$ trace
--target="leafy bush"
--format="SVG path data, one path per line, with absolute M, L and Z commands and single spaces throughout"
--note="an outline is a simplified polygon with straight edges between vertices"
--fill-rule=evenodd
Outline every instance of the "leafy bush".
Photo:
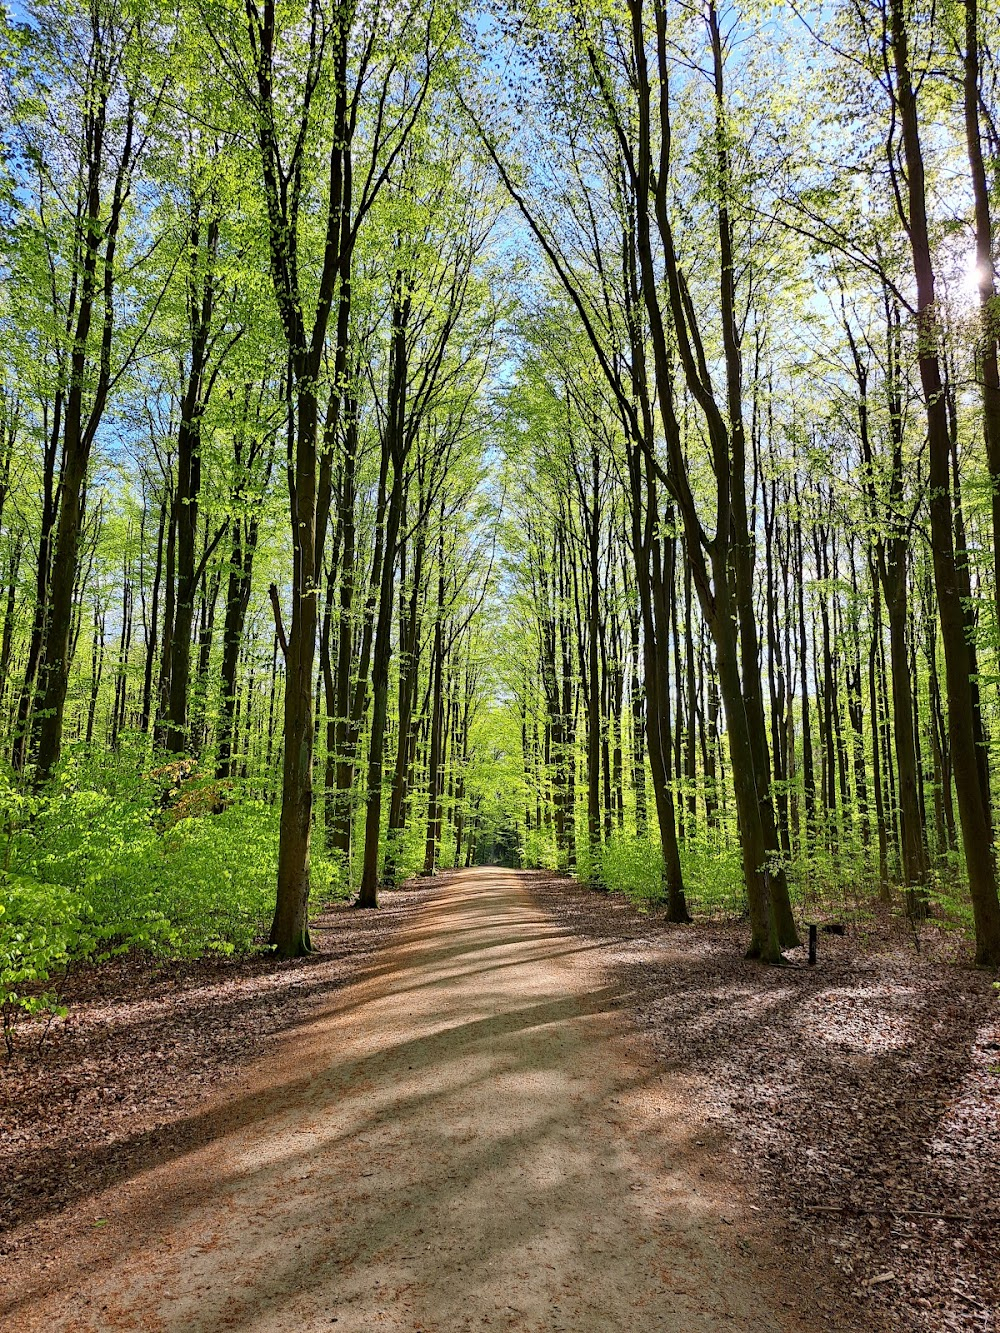
M 554 833 L 551 828 L 534 828 L 525 833 L 523 853 L 524 865 L 529 868 L 554 870 L 557 865 L 557 856 Z
M 211 778 L 183 774 L 176 764 L 130 771 L 124 762 L 111 773 L 90 772 L 71 762 L 64 769 L 61 787 L 42 798 L 20 792 L 9 776 L 0 775 L 0 1007 L 8 1052 L 12 1049 L 15 1024 L 26 1015 L 61 1012 L 57 994 L 47 983 L 76 961 L 101 959 L 134 948 L 174 957 L 247 951 L 261 943 L 274 905 L 279 823 L 279 810 L 230 785 L 223 794 Z M 347 891 L 337 867 L 318 847 L 312 863 L 313 908 Z
M 395 882 L 400 883 L 419 874 L 424 865 L 426 837 L 426 824 L 424 820 L 411 818 L 403 829 L 393 834 L 393 848 L 395 859 Z M 357 831 L 356 845 L 360 850 L 364 844 L 364 833 L 363 826 Z M 388 807 L 388 799 L 382 805 Z
M 65 970 L 74 960 L 92 953 L 96 941 L 91 926 L 92 911 L 81 896 L 62 886 L 43 883 L 25 877 L 3 873 L 0 877 L 0 1009 L 5 1047 L 8 1057 L 13 1053 L 15 1028 L 24 1016 L 65 1014 L 57 990 L 43 989 L 60 969 Z
M 638 904 L 647 906 L 661 902 L 663 898 L 662 876 L 663 862 L 659 847 L 649 839 L 615 834 L 604 847 L 601 859 L 602 880 L 610 891 L 619 892 Z
M 700 916 L 735 916 L 743 912 L 744 894 L 739 848 L 736 844 L 711 841 L 707 839 L 690 840 L 681 852 L 682 870 L 689 907 Z M 662 853 L 658 844 L 647 837 L 632 837 L 618 833 L 603 847 L 601 864 L 603 881 L 609 891 L 621 893 L 641 906 L 648 907 L 664 901 Z
M 158 802 L 108 797 L 105 793 L 89 790 L 65 791 L 40 812 L 30 838 L 22 836 L 17 860 L 35 879 L 76 889 L 91 908 L 96 930 L 109 949 L 136 947 L 178 956 L 249 949 L 256 943 L 273 907 L 278 841 L 278 812 L 276 807 L 242 796 L 216 813 L 204 813 L 163 822 Z M 315 905 L 338 892 L 339 882 L 331 862 L 317 855 L 313 875 Z

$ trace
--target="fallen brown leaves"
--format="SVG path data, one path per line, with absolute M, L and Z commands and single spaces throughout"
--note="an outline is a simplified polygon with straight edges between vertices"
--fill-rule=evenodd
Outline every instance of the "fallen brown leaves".
M 1000 1329 L 1000 1003 L 989 976 L 972 970 L 956 943 L 928 929 L 919 957 L 906 931 L 889 916 L 871 925 L 863 939 L 854 926 L 845 938 L 821 936 L 819 965 L 778 969 L 763 968 L 740 957 L 744 931 L 726 926 L 671 927 L 657 914 L 644 915 L 620 898 L 584 891 L 572 882 L 539 874 L 530 882 L 542 905 L 584 938 L 601 942 L 622 987 L 622 1006 L 653 1041 L 667 1071 L 693 1081 L 705 1115 L 735 1142 L 749 1193 L 783 1220 L 789 1245 L 835 1263 L 864 1328 L 934 1333 Z
M 318 953 L 312 958 L 284 963 L 262 957 L 165 964 L 147 956 L 132 956 L 72 973 L 64 991 L 70 1015 L 52 1025 L 42 1043 L 43 1022 L 22 1025 L 14 1059 L 0 1067 L 0 1258 L 31 1246 L 36 1227 L 69 1205 L 178 1152 L 197 1136 L 198 1111 L 208 1094 L 296 1026 L 322 997 L 362 973 L 388 936 L 416 910 L 427 888 L 386 893 L 379 912 L 360 912 L 342 904 L 330 908 L 315 925 Z

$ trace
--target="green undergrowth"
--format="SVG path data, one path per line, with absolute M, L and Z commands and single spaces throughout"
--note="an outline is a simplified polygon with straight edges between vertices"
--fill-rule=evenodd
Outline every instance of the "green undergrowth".
M 740 915 L 743 909 L 742 875 L 738 847 L 726 845 L 713 846 L 706 843 L 685 846 L 681 852 L 682 869 L 688 906 L 693 915 L 705 918 L 726 918 Z M 664 903 L 662 854 L 658 845 L 646 838 L 617 834 L 602 849 L 601 878 L 609 891 L 621 893 L 642 908 L 651 908 Z
M 172 959 L 249 952 L 263 945 L 274 902 L 279 811 L 237 783 L 221 786 L 194 768 L 173 763 L 103 774 L 68 766 L 57 789 L 39 798 L 22 793 L 8 776 L 0 779 L 0 1008 L 8 1054 L 17 1023 L 25 1016 L 61 1012 L 60 980 L 75 963 L 100 961 L 133 949 Z M 346 892 L 336 866 L 317 849 L 312 865 L 313 909 Z
M 832 917 L 862 926 L 873 918 L 880 898 L 877 873 L 864 849 L 847 845 L 833 851 L 815 851 L 808 857 L 792 857 L 785 867 L 793 909 L 801 922 L 816 917 Z M 744 915 L 746 902 L 739 846 L 735 838 L 728 844 L 714 844 L 706 839 L 689 841 L 680 853 L 688 908 L 696 919 L 732 920 Z M 602 849 L 601 875 L 604 886 L 647 910 L 662 905 L 665 900 L 662 878 L 663 864 L 660 848 L 648 838 L 615 835 Z M 974 924 L 968 892 L 958 865 L 943 865 L 931 873 L 926 900 L 935 927 L 957 931 L 973 938 Z M 590 870 L 584 857 L 578 867 L 579 878 L 587 880 Z M 892 899 L 898 910 L 903 911 L 902 894 L 894 889 Z

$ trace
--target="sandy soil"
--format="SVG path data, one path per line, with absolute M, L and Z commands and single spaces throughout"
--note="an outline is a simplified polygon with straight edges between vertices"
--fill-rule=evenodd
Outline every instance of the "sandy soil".
M 628 1036 L 616 1014 L 622 998 L 594 950 L 536 905 L 526 876 L 489 869 L 447 877 L 374 965 L 191 1119 L 191 1149 L 63 1212 L 47 1254 L 38 1246 L 0 1298 L 3 1330 L 256 1330 L 459 1330 L 466 1328 L 590 1331 L 660 1329 L 686 1333 L 844 1329 L 843 1316 L 822 1307 L 812 1281 L 756 1218 L 732 1182 L 728 1147 L 699 1122 L 644 1038 Z

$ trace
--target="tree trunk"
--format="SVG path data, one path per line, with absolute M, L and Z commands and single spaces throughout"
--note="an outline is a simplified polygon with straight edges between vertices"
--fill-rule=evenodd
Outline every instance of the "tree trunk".
M 923 159 L 919 136 L 916 96 L 911 82 L 908 41 L 902 0 L 890 0 L 891 44 L 906 170 L 908 225 L 917 291 L 918 363 L 927 419 L 932 553 L 945 660 L 950 742 L 976 931 L 976 962 L 990 966 L 1000 965 L 1000 902 L 998 898 L 991 812 L 982 789 L 976 745 L 977 720 L 975 716 L 970 651 L 956 555 L 950 472 L 951 451 L 946 406 L 939 354 L 939 331 L 933 266 L 927 225 Z
M 443 681 L 444 657 L 444 626 L 445 582 L 443 529 L 444 515 L 442 511 L 438 556 L 437 600 L 432 657 L 431 738 L 428 779 L 428 807 L 423 876 L 431 876 L 436 872 L 441 826 L 442 757 L 444 716 Z
M 1000 632 L 1000 367 L 998 363 L 998 343 L 1000 339 L 1000 317 L 997 313 L 992 221 L 989 188 L 980 127 L 980 60 L 977 0 L 964 0 L 966 45 L 963 83 L 966 138 L 974 205 L 976 251 L 976 275 L 982 323 L 977 352 L 982 379 L 983 423 L 992 495 L 994 594 L 996 628 Z
M 188 713 L 193 616 L 196 587 L 196 550 L 199 496 L 201 488 L 201 423 L 213 380 L 206 377 L 215 295 L 214 269 L 218 240 L 218 222 L 213 217 L 207 229 L 204 257 L 201 253 L 200 230 L 196 211 L 189 238 L 192 269 L 204 268 L 197 301 L 192 301 L 188 377 L 181 403 L 178 433 L 177 480 L 175 507 L 176 539 L 176 585 L 169 682 L 165 720 L 165 746 L 171 753 L 180 754 L 189 748 Z
M 394 599 L 394 579 L 400 520 L 404 503 L 404 470 L 409 439 L 407 424 L 408 339 L 407 330 L 411 303 L 403 274 L 398 274 L 393 305 L 392 362 L 383 451 L 383 457 L 392 460 L 393 475 L 386 513 L 373 662 L 373 700 L 367 778 L 364 857 L 357 907 L 377 908 L 382 796 L 383 754 L 388 705 L 392 618 Z

